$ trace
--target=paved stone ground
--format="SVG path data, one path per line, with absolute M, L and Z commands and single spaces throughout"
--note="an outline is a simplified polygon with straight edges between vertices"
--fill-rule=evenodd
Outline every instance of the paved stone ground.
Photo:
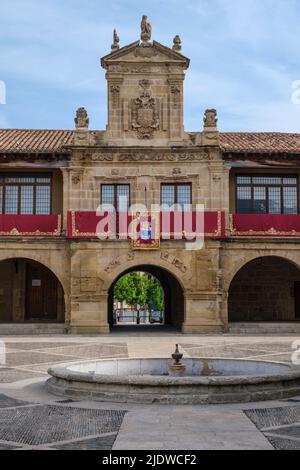
M 64 450 L 83 449 L 126 450 L 130 449 L 163 450 L 269 449 L 300 449 L 300 397 L 294 399 L 268 403 L 237 405 L 191 406 L 126 405 L 66 400 L 50 395 L 44 388 L 48 368 L 52 365 L 96 360 L 100 358 L 155 357 L 169 357 L 174 350 L 174 345 L 178 342 L 186 357 L 210 357 L 254 359 L 291 363 L 292 343 L 300 338 L 295 335 L 271 336 L 230 335 L 202 336 L 186 336 L 153 328 L 148 332 L 137 330 L 129 335 L 125 330 L 101 337 L 58 336 L 32 337 L 8 337 L 2 338 L 6 345 L 6 362 L 0 366 L 0 450 L 37 449 L 60 449 Z

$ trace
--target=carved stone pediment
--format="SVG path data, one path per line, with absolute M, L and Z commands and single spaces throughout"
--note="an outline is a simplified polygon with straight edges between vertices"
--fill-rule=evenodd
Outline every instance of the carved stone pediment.
M 151 58 L 151 62 L 164 62 L 181 64 L 184 68 L 188 68 L 190 60 L 178 52 L 171 49 L 155 41 L 146 45 L 141 44 L 137 41 L 113 52 L 102 58 L 101 63 L 103 67 L 107 69 L 109 65 L 123 63 L 131 63 L 144 61 L 148 62 Z

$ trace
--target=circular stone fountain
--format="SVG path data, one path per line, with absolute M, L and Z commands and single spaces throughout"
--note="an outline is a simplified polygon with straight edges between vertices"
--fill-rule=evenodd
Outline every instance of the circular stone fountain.
M 182 356 L 177 349 L 172 356 L 175 361 L 164 359 L 134 359 L 102 360 L 69 365 L 65 368 L 55 367 L 49 369 L 48 373 L 52 376 L 46 383 L 47 390 L 56 395 L 77 399 L 124 403 L 132 403 L 191 404 L 208 404 L 231 403 L 261 401 L 287 398 L 300 394 L 300 369 L 295 369 L 286 364 L 245 360 L 227 359 L 214 359 L 188 358 L 181 362 Z

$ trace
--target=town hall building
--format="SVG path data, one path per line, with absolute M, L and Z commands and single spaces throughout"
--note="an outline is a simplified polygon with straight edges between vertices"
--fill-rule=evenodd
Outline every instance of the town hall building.
M 105 130 L 90 130 L 87 110 L 81 107 L 77 110 L 74 130 L 0 129 L 0 334 L 41 333 L 108 334 L 113 328 L 113 291 L 115 283 L 126 273 L 137 271 L 149 272 L 158 279 L 164 291 L 165 301 L 165 324 L 186 334 L 255 331 L 300 331 L 300 215 L 299 210 L 300 134 L 219 132 L 216 109 L 203 110 L 204 120 L 196 133 L 184 129 L 184 81 L 191 61 L 184 56 L 180 37 L 176 35 L 170 47 L 154 41 L 147 17 L 142 18 L 140 38 L 128 46 L 120 47 L 118 33 L 114 32 L 111 52 L 101 59 L 101 65 L 106 73 L 108 104 L 108 122 Z M 115 238 L 98 239 L 97 226 L 102 217 L 96 212 L 100 204 L 111 204 L 118 215 L 136 204 L 150 205 L 189 206 L 192 213 L 200 203 L 204 206 L 204 247 L 197 250 L 190 250 L 183 230 L 180 236 L 172 230 L 165 234 L 162 229 L 154 243 L 134 243 L 122 235 L 119 223 Z

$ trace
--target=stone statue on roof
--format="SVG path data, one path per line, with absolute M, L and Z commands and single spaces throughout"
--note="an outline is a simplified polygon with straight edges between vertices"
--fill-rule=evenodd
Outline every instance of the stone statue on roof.
M 145 15 L 143 15 L 141 25 L 141 40 L 144 42 L 149 42 L 151 39 L 152 31 L 152 27 L 150 23 L 148 21 L 148 17 Z

